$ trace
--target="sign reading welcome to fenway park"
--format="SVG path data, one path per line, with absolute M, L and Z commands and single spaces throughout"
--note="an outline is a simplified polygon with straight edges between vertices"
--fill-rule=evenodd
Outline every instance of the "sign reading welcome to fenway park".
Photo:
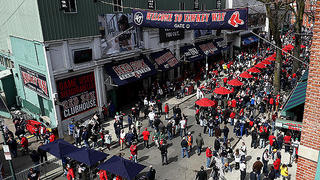
M 241 9 L 215 10 L 216 11 L 191 12 L 185 11 L 181 12 L 177 11 L 152 11 L 147 10 L 133 9 L 133 21 L 136 26 L 151 27 L 155 28 L 178 29 L 215 29 L 236 30 L 247 29 L 248 8 L 243 8 Z
M 75 76 L 56 81 L 57 86 L 58 98 L 62 105 L 60 107 L 61 112 L 61 116 L 63 120 L 79 114 L 94 108 L 97 107 L 97 100 L 95 83 L 94 72 L 90 72 L 85 74 Z

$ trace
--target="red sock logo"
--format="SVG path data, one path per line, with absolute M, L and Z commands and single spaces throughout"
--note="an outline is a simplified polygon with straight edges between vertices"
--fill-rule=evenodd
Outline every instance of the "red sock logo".
M 244 23 L 244 21 L 239 18 L 240 15 L 238 11 L 235 11 L 231 16 L 228 22 L 228 23 L 234 27 L 238 27 L 239 25 L 243 25 Z

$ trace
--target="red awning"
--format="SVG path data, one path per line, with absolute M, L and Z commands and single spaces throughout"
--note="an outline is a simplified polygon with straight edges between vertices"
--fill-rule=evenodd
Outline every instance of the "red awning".
M 227 83 L 232 86 L 239 86 L 243 85 L 243 83 L 237 79 L 233 79 L 227 82 Z
M 261 63 L 256 64 L 254 67 L 259 68 L 261 69 L 266 68 L 265 64 L 261 62 Z
M 241 72 L 240 77 L 245 78 L 252 78 L 253 76 L 246 71 L 242 73 Z
M 214 93 L 224 95 L 232 93 L 232 91 L 231 91 L 226 88 L 221 86 L 221 87 L 215 89 L 214 92 Z
M 216 103 L 213 101 L 207 98 L 203 98 L 195 102 L 196 104 L 202 107 L 211 107 L 215 105 Z
M 254 67 L 251 68 L 246 71 L 253 73 L 258 73 L 262 72 L 258 69 Z

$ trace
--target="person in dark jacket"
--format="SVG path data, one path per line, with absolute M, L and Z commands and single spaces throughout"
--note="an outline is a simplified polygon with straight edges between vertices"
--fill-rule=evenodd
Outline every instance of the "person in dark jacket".
M 83 129 L 82 138 L 86 147 L 89 148 L 90 148 L 90 145 L 88 141 L 89 140 L 89 136 L 88 132 L 86 128 Z
M 207 174 L 205 170 L 204 172 L 204 168 L 202 165 L 200 171 L 198 171 L 196 176 L 196 180 L 207 180 L 208 178 L 207 179 Z
M 201 155 L 202 146 L 204 145 L 204 141 L 201 135 L 201 133 L 199 133 L 199 134 L 196 138 L 197 152 L 199 157 L 200 153 Z
M 150 180 L 155 180 L 155 177 L 156 171 L 157 170 L 153 169 L 152 165 L 150 165 L 150 168 L 147 174 L 147 179 Z
M 11 137 L 13 136 L 9 136 L 8 141 L 7 139 L 7 143 L 12 154 L 14 158 L 17 157 L 17 141 L 13 138 Z
M 219 138 L 216 138 L 214 144 L 214 148 L 216 152 L 218 152 L 220 148 L 220 143 L 218 139 Z
M 273 166 L 271 166 L 267 177 L 268 180 L 274 180 L 276 178 L 275 171 Z
M 43 163 L 43 160 L 47 161 L 47 152 L 41 149 L 40 146 L 44 145 L 42 144 L 44 143 L 40 142 L 39 146 L 37 150 L 37 151 L 40 156 L 40 162 Z
M 257 161 L 253 164 L 253 170 L 257 175 L 259 180 L 262 178 L 260 177 L 261 175 L 261 171 L 263 167 L 263 163 L 260 161 L 260 157 L 257 157 Z
M 38 152 L 34 150 L 33 150 L 30 155 L 30 157 L 34 165 L 35 166 L 37 166 L 38 165 L 40 160 L 40 156 Z M 35 169 L 38 170 L 38 167 L 35 167 Z
M 163 143 L 160 147 L 161 156 L 162 160 L 162 165 L 167 164 L 168 164 L 167 157 L 167 146 L 165 141 L 163 141 Z
M 181 157 L 184 158 L 184 153 L 186 153 L 186 155 L 189 159 L 188 147 L 188 143 L 185 137 L 183 137 L 183 140 L 181 142 Z
M 223 130 L 224 138 L 224 143 L 226 143 L 228 138 L 229 128 L 225 125 Z

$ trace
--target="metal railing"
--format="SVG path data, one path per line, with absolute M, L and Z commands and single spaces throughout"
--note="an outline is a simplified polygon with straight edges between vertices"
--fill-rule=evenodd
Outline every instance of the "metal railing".
M 30 168 L 37 169 L 40 173 L 40 179 L 43 180 L 48 180 L 58 176 L 62 174 L 63 173 L 63 169 L 62 162 L 60 159 L 53 157 L 55 158 L 49 159 L 49 160 L 45 162 L 21 171 L 17 173 L 16 174 L 16 179 L 19 180 L 24 180 L 28 179 L 28 175 L 29 171 Z M 12 175 L 8 177 L 4 178 L 4 180 L 10 180 L 12 179 Z

